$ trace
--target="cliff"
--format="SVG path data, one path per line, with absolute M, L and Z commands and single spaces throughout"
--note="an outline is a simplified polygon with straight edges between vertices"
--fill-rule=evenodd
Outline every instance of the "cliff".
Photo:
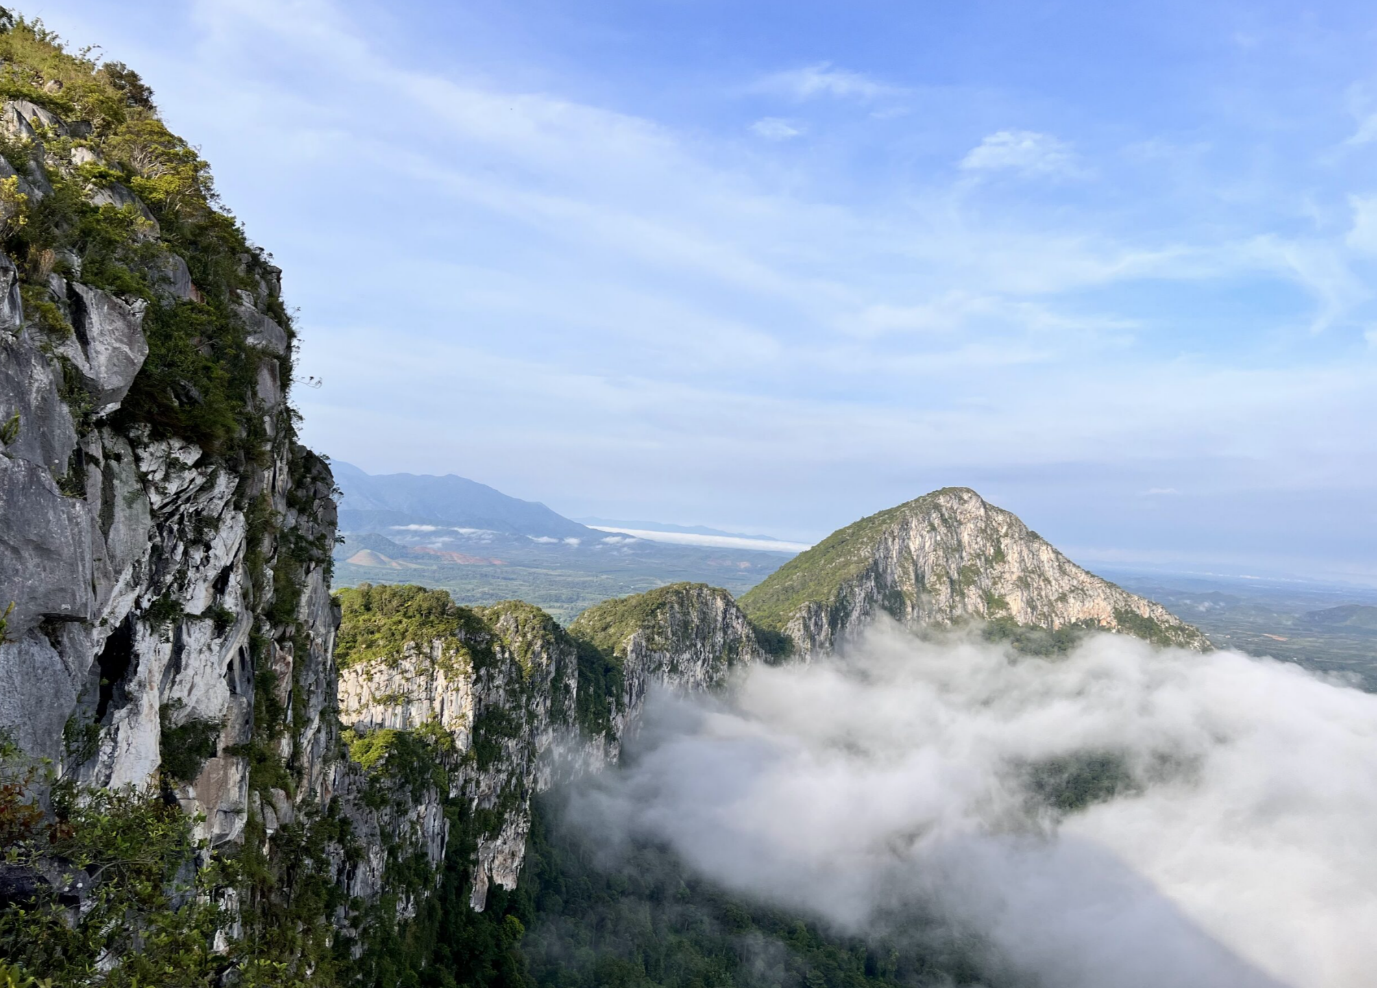
M 409 586 L 363 586 L 339 591 L 344 622 L 338 649 L 340 714 L 353 752 L 402 803 L 414 798 L 422 807 L 416 820 L 442 819 L 445 809 L 466 828 L 455 844 L 464 848 L 457 865 L 468 870 L 470 906 L 483 910 L 491 883 L 515 889 L 531 822 L 530 799 L 541 790 L 617 760 L 623 740 L 635 730 L 647 693 L 653 685 L 689 692 L 723 684 L 733 669 L 763 658 L 747 620 L 726 592 L 700 585 L 678 584 L 590 609 L 566 631 L 540 610 L 516 601 L 475 609 L 456 607 L 446 593 Z M 422 847 L 433 878 L 443 865 L 450 838 L 448 830 L 412 826 L 389 852 L 395 866 Z M 440 781 L 420 787 L 409 797 L 386 779 L 408 775 L 401 766 L 419 753 L 432 770 L 427 778 Z
M 855 634 L 877 615 L 886 614 L 908 628 L 950 626 L 975 620 L 1053 631 L 1077 627 L 1130 634 L 1161 644 L 1201 649 L 1209 646 L 1204 636 L 1157 604 L 1119 588 L 1077 566 L 1009 512 L 989 504 L 968 488 L 945 488 L 861 520 L 838 531 L 785 565 L 740 599 L 743 610 L 760 628 L 785 635 L 798 655 L 805 658 L 831 650 Z
M 163 126 L 136 73 L 69 54 L 41 26 L 0 18 L 0 342 L 0 613 L 0 831 L 7 861 L 0 879 L 0 953 L 61 979 L 93 965 L 158 984 L 163 956 L 146 926 L 214 932 L 219 966 L 260 950 L 245 938 L 280 920 L 292 894 L 274 835 L 321 816 L 348 772 L 338 760 L 332 649 L 338 614 L 328 592 L 336 516 L 329 468 L 298 442 L 289 403 L 295 330 L 281 299 L 280 272 L 219 207 L 206 162 Z M 325 874 L 344 865 L 343 844 L 321 842 L 311 864 Z M 330 940 L 296 920 L 281 955 L 303 954 L 306 939 Z M 205 909 L 184 905 L 194 890 Z

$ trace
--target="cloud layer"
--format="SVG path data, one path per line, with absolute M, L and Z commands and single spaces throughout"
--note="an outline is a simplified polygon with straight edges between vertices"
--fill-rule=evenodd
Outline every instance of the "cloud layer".
M 846 931 L 903 936 L 916 909 L 955 939 L 975 943 L 995 984 L 1030 977 L 1061 988 L 1157 988 L 1164 984 L 1212 988 L 1364 988 L 1377 962 L 1377 850 L 1370 839 L 1377 813 L 1377 698 L 1284 665 L 1232 653 L 1158 652 L 1135 640 L 1100 635 L 1060 660 L 1021 658 L 976 641 L 921 642 L 897 632 L 879 631 L 841 663 L 753 670 L 731 702 L 721 706 L 660 700 L 630 768 L 578 797 L 573 816 L 603 835 L 629 832 L 667 841 L 690 863 L 729 888 L 823 916 Z

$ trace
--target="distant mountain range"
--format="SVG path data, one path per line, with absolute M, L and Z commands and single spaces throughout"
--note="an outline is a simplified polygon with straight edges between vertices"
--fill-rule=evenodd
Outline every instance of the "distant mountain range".
M 427 526 L 477 530 L 530 537 L 596 539 L 600 534 L 583 525 L 560 515 L 543 504 L 514 498 L 486 485 L 455 475 L 436 476 L 407 474 L 371 475 L 347 463 L 336 461 L 332 464 L 335 480 L 343 495 L 340 505 L 340 529 L 347 532 L 390 532 L 423 529 Z

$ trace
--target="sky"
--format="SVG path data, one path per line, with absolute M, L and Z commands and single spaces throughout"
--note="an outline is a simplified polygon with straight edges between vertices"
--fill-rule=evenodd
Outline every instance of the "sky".
M 1377 8 L 1362 3 L 818 2 L 686 0 L 375 3 L 358 0 L 66 0 L 21 6 L 76 45 L 94 44 L 143 73 L 172 129 L 203 148 L 226 203 L 281 266 L 301 338 L 303 440 L 370 472 L 457 473 L 572 516 L 657 519 L 811 542 L 854 519 L 943 486 L 972 486 L 1084 563 L 1377 582 L 1377 97 Z

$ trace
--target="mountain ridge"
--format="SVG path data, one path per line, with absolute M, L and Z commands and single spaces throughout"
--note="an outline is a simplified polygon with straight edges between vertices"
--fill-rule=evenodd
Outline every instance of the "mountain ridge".
M 557 513 L 542 503 L 514 498 L 490 486 L 454 474 L 430 475 L 403 473 L 373 475 L 345 462 L 335 461 L 331 464 L 340 492 L 340 525 L 343 530 L 373 530 L 431 524 L 537 537 L 572 538 L 596 538 L 597 532 Z

